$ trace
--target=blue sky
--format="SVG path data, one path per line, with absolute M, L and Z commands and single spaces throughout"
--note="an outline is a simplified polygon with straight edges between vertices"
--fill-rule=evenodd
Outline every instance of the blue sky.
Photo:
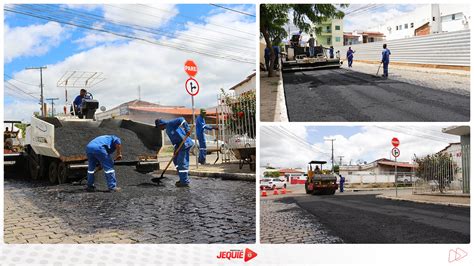
M 192 59 L 196 61 L 200 70 L 197 77 L 203 89 L 195 100 L 199 106 L 206 107 L 214 106 L 219 88 L 229 88 L 243 80 L 255 70 L 255 17 L 244 15 L 207 4 L 190 4 L 178 5 L 170 4 L 122 5 L 108 4 L 106 5 L 38 5 L 14 6 L 12 8 L 40 8 L 52 10 L 62 10 L 60 15 L 74 14 L 66 20 L 81 24 L 83 19 L 90 18 L 87 22 L 96 27 L 110 29 L 114 22 L 129 26 L 120 28 L 121 32 L 163 44 L 156 45 L 99 32 L 51 22 L 5 11 L 5 53 L 4 64 L 5 74 L 16 79 L 9 81 L 22 89 L 37 96 L 38 88 L 20 83 L 40 84 L 38 71 L 31 70 L 25 71 L 26 67 L 47 65 L 48 69 L 44 71 L 45 87 L 45 97 L 60 97 L 60 104 L 64 103 L 64 89 L 56 87 L 56 81 L 68 70 L 93 71 L 102 71 L 107 79 L 95 89 L 94 94 L 99 97 L 99 101 L 109 109 L 123 102 L 136 98 L 136 87 L 141 86 L 142 99 L 166 105 L 190 105 L 183 87 L 186 76 L 182 70 L 182 65 L 186 59 Z M 28 119 L 38 108 L 31 97 L 10 90 L 5 95 L 5 116 L 11 119 Z M 255 15 L 255 6 L 250 4 L 240 5 L 226 5 L 226 7 Z M 191 51 L 211 51 L 212 57 Z M 132 30 L 138 27 L 158 34 Z M 219 59 L 220 57 L 233 58 L 247 62 Z M 10 105 L 23 106 L 15 110 L 8 108 Z M 170 48 L 166 46 L 181 47 L 181 49 Z M 77 12 L 82 12 L 87 15 L 78 15 Z M 134 91 L 132 98 L 130 90 Z M 237 48 L 230 47 L 237 44 Z M 102 19 L 96 20 L 99 15 Z

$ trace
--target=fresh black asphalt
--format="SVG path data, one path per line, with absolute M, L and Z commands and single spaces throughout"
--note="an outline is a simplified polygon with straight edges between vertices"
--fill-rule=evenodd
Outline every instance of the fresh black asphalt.
M 406 121 L 427 121 L 448 122 L 469 121 L 470 107 L 469 96 L 457 94 L 389 79 L 383 79 L 374 75 L 365 74 L 345 69 L 322 69 L 322 70 L 288 72 L 283 73 L 284 88 L 289 121 Z
M 310 196 L 281 198 L 280 202 L 295 203 L 313 215 L 317 221 L 327 228 L 329 234 L 339 237 L 346 243 L 470 243 L 470 208 L 435 205 L 391 200 L 378 198 L 374 195 L 339 195 L 333 196 Z

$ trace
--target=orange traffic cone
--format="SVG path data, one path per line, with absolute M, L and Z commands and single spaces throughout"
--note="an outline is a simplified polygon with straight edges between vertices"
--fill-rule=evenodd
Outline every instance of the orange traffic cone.
M 261 197 L 266 197 L 267 195 L 267 194 L 265 190 L 262 190 Z
M 273 195 L 278 195 L 279 194 L 277 189 L 275 186 L 273 193 Z
M 281 193 L 282 194 L 286 194 L 286 189 L 287 188 L 283 187 Z

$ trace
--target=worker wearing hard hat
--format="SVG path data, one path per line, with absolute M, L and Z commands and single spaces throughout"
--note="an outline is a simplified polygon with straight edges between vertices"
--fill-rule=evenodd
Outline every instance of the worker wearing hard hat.
M 122 160 L 122 149 L 121 142 L 120 138 L 114 135 L 102 135 L 90 141 L 86 148 L 86 152 L 88 161 L 87 188 L 85 189 L 90 192 L 95 191 L 94 180 L 95 179 L 94 174 L 98 165 L 100 167 L 97 169 L 103 169 L 106 177 L 107 185 L 109 192 L 117 192 L 122 190 L 116 186 L 116 179 L 114 167 L 114 160 Z M 115 151 L 115 157 L 113 160 L 112 155 Z
M 205 119 L 206 115 L 206 111 L 205 109 L 201 109 L 200 111 L 200 115 L 197 117 L 196 122 L 196 131 L 197 137 L 199 144 L 199 151 L 198 162 L 201 164 L 205 164 L 206 162 L 207 148 L 206 144 L 205 131 L 207 130 L 211 130 L 215 129 L 215 128 L 206 124 Z
M 181 148 L 178 152 L 173 158 L 173 161 L 177 169 L 180 180 L 176 182 L 176 187 L 188 187 L 190 182 L 188 175 L 189 171 L 189 152 L 193 145 L 192 139 L 186 137 L 189 131 L 190 133 L 190 129 L 189 125 L 183 117 L 181 117 L 174 119 L 170 120 L 156 119 L 155 122 L 156 127 L 162 130 L 166 130 L 166 134 L 167 134 L 171 142 L 174 146 L 175 153 L 183 140 L 185 140 Z

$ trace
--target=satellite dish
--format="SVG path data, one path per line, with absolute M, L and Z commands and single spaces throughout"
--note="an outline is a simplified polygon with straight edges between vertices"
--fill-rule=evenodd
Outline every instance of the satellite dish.
M 106 107 L 105 106 L 101 106 L 100 109 L 103 113 L 104 112 L 106 111 Z

